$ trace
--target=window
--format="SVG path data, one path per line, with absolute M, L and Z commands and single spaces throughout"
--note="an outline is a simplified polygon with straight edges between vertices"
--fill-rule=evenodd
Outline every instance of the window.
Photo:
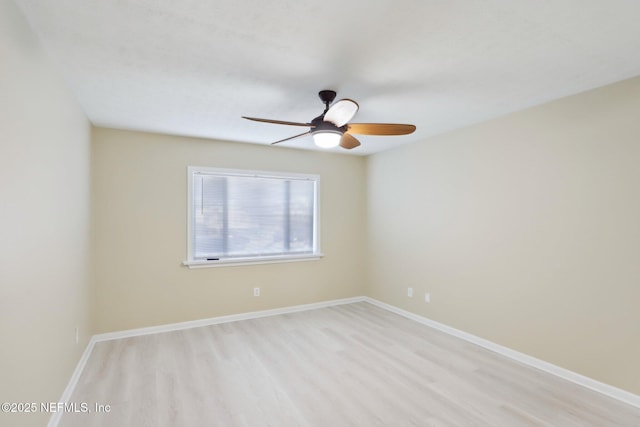
M 185 264 L 192 266 L 212 266 L 233 263 L 247 263 L 300 260 L 320 257 L 318 241 L 318 198 L 319 176 L 313 175 L 290 174 L 195 167 L 188 167 L 189 188 L 188 223 L 188 258 Z

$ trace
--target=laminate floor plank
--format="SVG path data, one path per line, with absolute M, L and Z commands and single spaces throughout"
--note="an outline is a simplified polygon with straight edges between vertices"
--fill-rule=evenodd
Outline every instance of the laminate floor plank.
M 70 401 L 88 404 L 91 413 L 64 413 L 58 427 L 184 427 L 199 426 L 245 427 L 406 426 L 433 427 L 640 427 L 640 409 L 607 397 L 372 305 L 365 302 L 96 343 Z M 95 404 L 111 406 L 109 412 L 95 411 Z

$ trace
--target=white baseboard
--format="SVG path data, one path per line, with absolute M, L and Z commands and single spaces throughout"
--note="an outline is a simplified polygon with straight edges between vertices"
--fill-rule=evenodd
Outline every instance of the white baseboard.
M 338 305 L 347 304 L 365 301 L 365 297 L 354 297 L 293 306 L 229 315 L 191 321 L 134 329 L 113 332 L 94 335 L 92 339 L 96 342 L 118 339 L 158 333 L 175 331 L 198 327 L 258 318 L 290 313 L 315 309 Z
M 640 408 L 640 396 L 598 381 L 550 363 L 500 345 L 490 341 L 421 316 L 369 297 L 363 297 L 364 301 L 384 309 L 456 337 L 475 344 L 494 352 L 524 364 L 572 382 L 615 399 L 631 405 Z
M 90 356 L 93 350 L 95 342 L 92 336 L 86 347 L 62 395 L 59 401 L 60 402 L 68 403 L 69 402 L 81 375 Z M 47 427 L 57 427 L 64 411 L 56 411 L 51 416 L 47 425 Z
M 554 375 L 626 403 L 640 408 L 640 396 L 600 382 L 544 361 L 432 320 L 369 297 L 361 296 L 301 305 L 223 316 L 198 320 L 99 334 L 92 336 L 63 393 L 60 402 L 69 402 L 83 370 L 97 342 L 186 329 L 237 321 L 278 315 L 360 302 L 366 302 L 381 308 L 477 345 L 527 365 Z M 57 427 L 63 412 L 56 412 L 51 416 L 47 427 Z

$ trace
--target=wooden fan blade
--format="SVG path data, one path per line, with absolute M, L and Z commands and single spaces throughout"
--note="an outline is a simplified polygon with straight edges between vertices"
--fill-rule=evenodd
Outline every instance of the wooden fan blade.
M 271 145 L 273 145 L 290 140 L 305 136 L 311 133 L 311 131 L 310 131 L 290 137 L 271 143 Z
M 275 120 L 258 118 L 242 116 L 242 118 L 254 121 L 276 124 L 278 124 L 296 126 L 312 127 L 314 129 L 315 125 L 308 123 L 291 122 L 287 121 Z
M 324 116 L 324 120 L 330 122 L 339 127 L 345 125 L 348 121 L 352 119 L 358 110 L 359 106 L 356 102 L 350 99 L 342 99 L 334 103 L 329 109 Z
M 342 136 L 340 142 L 340 146 L 343 148 L 348 149 L 352 149 L 362 144 L 354 137 L 348 133 L 345 132 Z
M 397 124 L 375 123 L 353 123 L 348 125 L 348 132 L 365 135 L 404 135 L 413 133 L 416 129 L 416 126 L 408 124 Z

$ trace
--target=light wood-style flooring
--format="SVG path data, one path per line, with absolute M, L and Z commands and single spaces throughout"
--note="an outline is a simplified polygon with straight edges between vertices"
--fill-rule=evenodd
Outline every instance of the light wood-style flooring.
M 65 413 L 58 427 L 140 427 L 271 426 L 275 427 L 298 426 L 338 427 L 343 426 L 499 427 L 542 426 L 569 427 L 640 427 L 640 409 L 628 405 L 511 360 L 367 303 L 363 302 L 275 316 L 97 343 L 74 392 L 71 402 L 85 402 L 93 411 L 95 403 L 111 406 L 110 413 Z

